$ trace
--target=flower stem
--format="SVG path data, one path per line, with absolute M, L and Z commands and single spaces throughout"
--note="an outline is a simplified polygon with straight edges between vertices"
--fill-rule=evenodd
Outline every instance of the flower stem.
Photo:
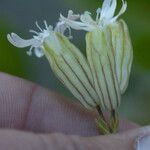
M 96 107 L 99 114 L 101 118 L 105 121 L 106 121 L 106 120 L 102 111 L 101 107 L 99 106 Z
M 117 110 L 112 110 L 111 113 L 110 121 L 110 125 L 111 133 L 113 133 L 117 132 L 119 125 L 119 117 L 116 111 Z
M 97 120 L 96 118 L 96 123 L 97 127 L 102 135 L 110 134 L 109 124 L 107 122 L 104 115 L 102 110 L 100 106 L 98 106 L 96 107 L 98 112 L 100 116 Z
M 101 134 L 105 135 L 107 134 L 116 133 L 118 129 L 119 125 L 119 118 L 117 113 L 116 110 L 114 110 L 110 111 L 110 117 L 108 121 L 106 119 L 100 106 L 97 106 L 97 110 L 100 116 L 96 121 L 97 126 Z

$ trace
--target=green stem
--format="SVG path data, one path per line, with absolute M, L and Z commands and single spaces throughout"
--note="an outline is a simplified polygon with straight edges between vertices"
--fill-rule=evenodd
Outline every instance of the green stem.
M 106 122 L 106 120 L 102 111 L 101 107 L 99 106 L 96 107 L 99 114 L 102 119 Z
M 100 116 L 96 121 L 97 126 L 101 134 L 105 135 L 110 133 L 109 126 L 109 125 L 106 120 L 102 110 L 100 106 L 98 106 L 96 107 L 98 112 Z
M 110 121 L 110 125 L 111 133 L 113 133 L 117 132 L 119 125 L 119 118 L 117 113 L 116 110 L 112 110 L 111 113 Z
M 114 110 L 110 111 L 110 116 L 109 121 L 106 120 L 102 110 L 100 106 L 98 106 L 96 107 L 98 112 L 100 116 L 96 121 L 97 126 L 100 131 L 101 134 L 106 135 L 104 134 L 116 133 L 118 129 L 119 125 L 119 118 L 117 113 L 116 110 Z

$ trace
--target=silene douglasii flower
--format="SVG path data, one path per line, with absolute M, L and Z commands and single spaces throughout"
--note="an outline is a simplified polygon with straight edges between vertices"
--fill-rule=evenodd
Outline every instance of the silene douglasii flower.
M 56 27 L 48 26 L 45 20 L 44 22 L 46 29 L 42 29 L 36 22 L 39 32 L 31 30 L 29 31 L 34 34 L 32 38 L 27 40 L 20 38 L 17 34 L 13 33 L 7 35 L 8 40 L 15 46 L 20 48 L 31 47 L 27 53 L 31 55 L 33 51 L 37 57 L 41 57 L 45 55 L 49 62 L 52 70 L 57 77 L 84 106 L 89 109 L 97 109 L 100 115 L 96 122 L 97 122 L 97 126 L 102 134 L 106 134 L 116 132 L 119 125 L 118 116 L 116 111 L 120 104 L 121 100 L 121 96 L 125 91 L 128 85 L 129 79 L 132 63 L 133 57 L 133 53 L 132 46 L 129 33 L 128 28 L 125 21 L 117 19 L 127 10 L 127 1 L 122 0 L 122 6 L 118 14 L 115 15 L 117 4 L 117 0 L 104 0 L 102 7 L 97 9 L 96 20 L 92 20 L 91 13 L 87 11 L 80 15 L 79 14 L 75 14 L 70 10 L 67 17 L 64 17 L 61 13 L 60 16 L 59 21 L 56 25 Z M 84 56 L 80 50 L 76 46 L 72 44 L 70 40 L 72 37 L 71 33 L 71 29 L 78 30 L 83 30 L 87 32 L 85 37 L 86 41 L 86 56 Z M 106 120 L 103 114 L 103 110 L 107 110 L 110 115 L 109 121 Z

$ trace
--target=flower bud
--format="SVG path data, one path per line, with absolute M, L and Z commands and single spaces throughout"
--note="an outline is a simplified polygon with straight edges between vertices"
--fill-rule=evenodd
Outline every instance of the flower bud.
M 102 30 L 97 29 L 91 32 L 87 33 L 86 37 L 87 53 L 87 57 L 90 65 L 92 69 L 93 79 L 94 77 L 94 83 L 95 89 L 99 95 L 101 104 L 102 107 L 103 105 L 105 109 L 112 110 L 119 106 L 121 97 L 120 90 L 117 77 L 116 75 L 115 62 L 113 51 L 113 48 L 111 39 L 111 35 L 109 31 L 105 26 Z
M 70 91 L 86 108 L 94 108 L 99 104 L 99 100 L 98 95 L 95 91 L 93 85 L 93 79 L 91 71 L 89 65 L 87 61 L 81 52 L 64 36 L 58 33 L 55 32 L 45 39 L 43 44 L 44 46 L 44 53 L 50 63 L 50 65 L 53 71 L 59 79 Z
M 123 20 L 121 20 L 119 21 L 109 25 L 109 28 L 112 34 L 112 38 L 113 50 L 115 51 L 113 51 L 115 59 L 116 71 L 117 76 L 120 87 L 121 93 L 122 94 L 124 93 L 128 85 L 130 73 L 131 72 L 131 68 L 133 59 L 133 50 L 131 42 L 129 33 L 128 28 L 126 24 Z

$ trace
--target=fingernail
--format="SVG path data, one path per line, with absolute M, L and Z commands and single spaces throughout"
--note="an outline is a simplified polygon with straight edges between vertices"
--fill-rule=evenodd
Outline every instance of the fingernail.
M 137 139 L 136 144 L 136 150 L 150 150 L 150 135 L 146 135 L 148 136 L 144 136 Z

